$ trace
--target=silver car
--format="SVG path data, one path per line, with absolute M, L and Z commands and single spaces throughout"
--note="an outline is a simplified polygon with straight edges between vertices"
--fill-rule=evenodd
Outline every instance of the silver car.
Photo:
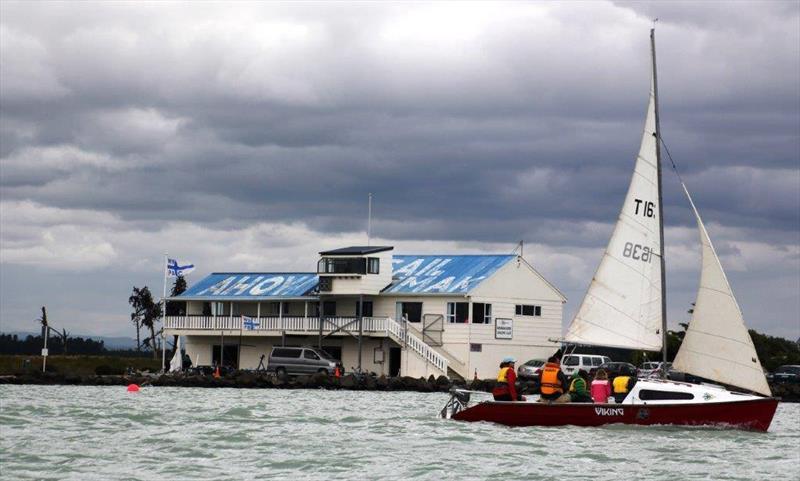
M 291 375 L 304 375 L 318 373 L 334 374 L 335 369 L 339 367 L 340 373 L 343 373 L 341 362 L 333 358 L 328 354 L 321 350 L 309 347 L 273 347 L 269 357 L 267 371 L 275 373 L 280 376 Z
M 517 374 L 520 379 L 537 379 L 541 370 L 546 362 L 545 360 L 539 359 L 534 359 L 526 362 L 518 367 Z

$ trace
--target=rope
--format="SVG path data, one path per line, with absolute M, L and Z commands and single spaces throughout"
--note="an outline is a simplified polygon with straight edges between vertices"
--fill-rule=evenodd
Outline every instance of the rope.
M 673 159 L 669 150 L 666 143 L 661 135 L 657 135 L 659 140 L 663 146 L 672 166 L 672 167 L 680 182 L 684 184 L 681 176 L 676 164 Z

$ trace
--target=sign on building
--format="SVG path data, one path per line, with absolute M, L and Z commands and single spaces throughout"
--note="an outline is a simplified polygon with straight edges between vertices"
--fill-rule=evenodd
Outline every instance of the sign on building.
M 495 339 L 513 339 L 513 319 L 507 318 L 495 318 Z

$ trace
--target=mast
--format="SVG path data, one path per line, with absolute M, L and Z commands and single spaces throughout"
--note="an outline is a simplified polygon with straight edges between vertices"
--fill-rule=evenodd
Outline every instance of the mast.
M 667 363 L 667 339 L 666 294 L 665 259 L 664 228 L 663 207 L 662 180 L 662 165 L 660 147 L 660 132 L 659 111 L 657 81 L 656 54 L 655 48 L 654 27 L 650 32 L 651 43 L 653 86 L 655 118 L 656 131 L 653 134 L 656 139 L 656 152 L 658 183 L 658 202 L 659 230 L 661 251 L 659 256 L 661 271 L 661 305 L 662 327 L 662 362 Z

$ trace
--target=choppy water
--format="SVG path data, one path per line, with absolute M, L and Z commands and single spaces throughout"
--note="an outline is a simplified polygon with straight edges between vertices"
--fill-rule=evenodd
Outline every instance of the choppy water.
M 124 387 L 0 386 L 0 478 L 5 479 L 323 479 L 590 479 L 740 479 L 797 479 L 800 468 L 800 404 L 780 404 L 769 433 L 693 428 L 612 426 L 600 428 L 512 428 L 482 423 L 466 423 L 437 419 L 437 413 L 448 397 L 442 394 L 358 392 L 311 390 L 265 390 L 144 388 L 138 393 L 127 393 Z

